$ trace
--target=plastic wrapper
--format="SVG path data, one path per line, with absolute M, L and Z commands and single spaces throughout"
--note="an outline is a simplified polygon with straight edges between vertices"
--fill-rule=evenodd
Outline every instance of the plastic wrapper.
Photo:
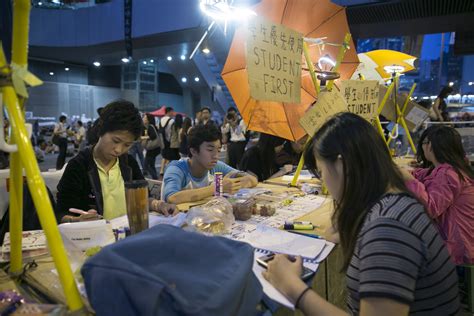
M 189 211 L 186 219 L 187 229 L 188 230 L 220 235 L 230 232 L 231 227 L 235 220 L 233 213 L 232 205 L 224 197 L 216 197 L 203 205 L 192 207 Z
M 245 221 L 251 218 L 252 214 L 255 214 L 256 210 L 256 203 L 255 199 L 252 198 L 248 199 L 239 199 L 238 199 L 233 198 L 228 200 L 231 204 L 233 209 L 233 213 L 236 220 Z
M 254 215 L 267 216 L 271 216 L 275 214 L 276 210 L 274 203 L 264 203 L 260 202 L 256 204 L 255 211 Z

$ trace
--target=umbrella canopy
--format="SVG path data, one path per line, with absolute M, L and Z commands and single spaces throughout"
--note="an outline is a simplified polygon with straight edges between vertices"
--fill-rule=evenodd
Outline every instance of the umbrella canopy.
M 266 101 L 258 101 L 251 98 L 246 67 L 245 48 L 245 25 L 236 30 L 227 60 L 222 71 L 222 76 L 243 118 L 249 129 L 274 135 L 291 140 L 297 140 L 307 134 L 299 124 L 299 120 L 304 114 L 308 107 L 315 101 L 316 93 L 308 72 L 302 72 L 301 91 L 301 103 L 297 104 Z M 326 38 L 324 42 L 342 44 L 346 33 L 349 33 L 345 10 L 344 8 L 334 4 L 329 0 L 263 0 L 251 9 L 258 14 L 275 23 L 279 23 L 303 34 L 304 37 L 317 38 Z M 354 45 L 351 40 L 350 48 L 347 52 L 339 70 L 342 79 L 348 79 L 357 67 L 358 60 Z M 310 54 L 312 62 L 317 62 L 321 56 L 326 56 L 336 61 L 340 46 L 324 45 L 310 45 Z
M 166 106 L 163 105 L 162 107 L 152 112 L 149 113 L 154 116 L 161 117 L 165 116 L 165 114 Z M 175 112 L 175 114 L 180 114 L 184 117 L 186 117 L 186 114 L 184 113 L 179 112 Z
M 361 73 L 366 80 L 385 80 L 391 78 L 393 70 L 389 69 L 394 67 L 400 69 L 396 69 L 396 72 L 400 73 L 404 73 L 415 69 L 414 63 L 417 58 L 413 56 L 401 52 L 390 50 L 375 50 L 369 52 L 357 54 L 361 63 L 360 64 L 354 73 L 352 79 L 356 79 Z

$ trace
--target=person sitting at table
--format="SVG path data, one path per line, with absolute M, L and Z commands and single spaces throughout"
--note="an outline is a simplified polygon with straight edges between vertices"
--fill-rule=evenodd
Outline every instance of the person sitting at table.
M 467 161 L 460 134 L 454 128 L 446 126 L 432 126 L 425 130 L 421 137 L 418 145 L 417 160 L 423 163 L 424 168 L 417 168 L 410 173 L 406 170 L 402 169 L 408 187 L 425 205 L 430 216 L 435 222 L 445 242 L 453 260 L 457 264 L 474 264 L 474 236 L 473 232 L 474 222 L 474 173 Z
M 144 178 L 136 161 L 133 157 L 127 154 L 129 149 L 136 140 L 142 135 L 143 125 L 139 112 L 132 103 L 124 100 L 119 100 L 111 103 L 104 107 L 97 122 L 94 126 L 99 139 L 93 147 L 87 147 L 70 160 L 57 186 L 57 210 L 64 221 L 77 221 L 96 218 L 100 215 L 107 219 L 112 219 L 126 214 L 125 183 L 132 180 L 143 180 Z M 149 204 L 150 210 L 160 212 L 166 215 L 177 213 L 176 206 L 151 198 Z M 82 215 L 78 216 L 68 215 L 70 211 Z
M 311 145 L 304 155 L 308 168 L 321 176 L 334 200 L 333 224 L 339 231 L 343 255 L 343 269 L 347 277 L 347 304 L 349 314 L 362 315 L 452 315 L 457 313 L 460 307 L 458 295 L 456 270 L 442 239 L 421 203 L 409 194 L 402 177 L 392 159 L 384 141 L 375 128 L 363 118 L 351 113 L 340 113 L 329 119 L 315 134 Z M 347 315 L 347 313 L 323 299 L 301 280 L 302 262 L 301 257 L 291 260 L 284 255 L 277 255 L 268 265 L 268 270 L 263 272 L 264 277 L 292 302 L 307 315 Z
M 187 140 L 189 149 L 189 158 L 184 158 L 178 161 L 172 161 L 165 171 L 162 188 L 162 200 L 177 204 L 201 200 L 214 195 L 214 175 L 217 171 L 223 173 L 223 191 L 227 193 L 236 193 L 239 189 L 253 187 L 257 185 L 257 179 L 249 174 L 239 171 L 231 167 L 219 160 L 221 134 L 216 125 L 212 124 L 204 125 L 200 124 L 190 129 Z
M 280 170 L 276 162 L 276 154 L 283 150 L 285 139 L 275 136 L 263 133 L 262 132 L 256 145 L 248 149 L 244 154 L 240 162 L 239 167 L 240 170 L 244 171 L 256 176 L 260 182 L 270 179 L 280 177 L 292 171 L 293 169 L 293 165 L 289 164 L 284 165 Z

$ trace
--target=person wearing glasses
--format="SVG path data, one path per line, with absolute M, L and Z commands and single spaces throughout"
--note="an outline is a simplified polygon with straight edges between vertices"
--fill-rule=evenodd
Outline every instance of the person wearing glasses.
M 394 163 L 384 141 L 375 128 L 364 119 L 354 114 L 345 112 L 330 118 L 315 134 L 305 156 L 308 169 L 318 170 L 334 201 L 333 226 L 338 229 L 343 257 L 342 271 L 346 272 L 347 298 L 347 311 L 336 307 L 313 291 L 301 280 L 302 264 L 301 256 L 292 261 L 284 255 L 277 255 L 269 262 L 267 271 L 262 275 L 306 315 L 385 315 L 456 315 L 460 308 L 458 293 L 456 269 L 438 231 L 421 203 L 410 194 L 397 167 Z
M 402 170 L 407 186 L 425 205 L 429 214 L 436 224 L 445 242 L 453 260 L 457 264 L 474 264 L 474 236 L 473 232 L 474 222 L 474 173 L 469 164 L 462 143 L 460 134 L 454 128 L 446 126 L 431 126 L 422 133 L 418 146 L 417 153 L 417 161 L 422 164 L 422 168 L 418 168 L 412 171 Z
M 223 182 L 223 192 L 232 194 L 243 188 L 249 188 L 257 185 L 257 179 L 254 177 L 244 172 L 240 172 L 219 160 L 219 154 L 221 146 L 221 133 L 215 124 L 200 124 L 190 129 L 187 139 L 189 151 L 189 158 L 184 158 L 180 160 L 170 162 L 165 171 L 162 188 L 161 200 L 176 204 L 198 201 L 211 196 L 214 194 L 214 176 L 216 172 L 220 172 L 224 175 Z

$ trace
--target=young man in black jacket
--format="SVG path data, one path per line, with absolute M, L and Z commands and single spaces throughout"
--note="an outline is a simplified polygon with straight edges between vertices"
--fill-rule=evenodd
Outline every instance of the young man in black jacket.
M 141 135 L 143 130 L 142 120 L 138 111 L 131 102 L 120 100 L 108 104 L 103 110 L 98 121 L 94 126 L 98 139 L 96 144 L 83 150 L 69 162 L 58 185 L 57 204 L 57 210 L 64 221 L 79 221 L 100 215 L 107 219 L 112 219 L 126 214 L 125 183 L 132 180 L 143 180 L 144 178 L 134 158 L 127 154 L 130 147 Z M 160 212 L 166 215 L 174 214 L 178 211 L 175 206 L 155 199 L 150 199 L 150 210 Z M 70 216 L 71 212 L 80 213 L 80 216 Z

